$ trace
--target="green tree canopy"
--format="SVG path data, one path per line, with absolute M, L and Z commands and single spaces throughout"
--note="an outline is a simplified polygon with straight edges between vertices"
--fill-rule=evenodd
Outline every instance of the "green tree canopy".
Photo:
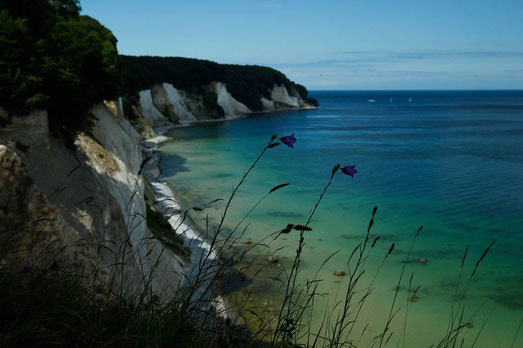
M 11 113 L 26 113 L 35 106 L 48 109 L 51 130 L 71 141 L 77 132 L 88 130 L 93 118 L 88 112 L 90 106 L 104 99 L 116 97 L 120 80 L 119 61 L 116 46 L 117 41 L 110 31 L 94 19 L 79 14 L 80 6 L 77 0 L 0 0 L 0 104 Z

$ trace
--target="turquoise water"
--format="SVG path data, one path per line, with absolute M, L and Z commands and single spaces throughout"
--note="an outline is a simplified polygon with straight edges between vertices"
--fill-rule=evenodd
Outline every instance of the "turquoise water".
M 312 275 L 327 256 L 336 251 L 340 251 L 327 265 L 320 275 L 323 280 L 321 290 L 325 296 L 319 303 L 319 311 L 333 301 L 340 279 L 331 275 L 334 270 L 343 269 L 350 253 L 364 235 L 374 204 L 379 208 L 372 235 L 381 237 L 369 261 L 367 274 L 372 274 L 393 242 L 397 246 L 376 281 L 374 291 L 359 319 L 358 326 L 371 323 L 359 343 L 364 346 L 383 329 L 400 271 L 407 261 L 406 282 L 414 272 L 413 287 L 421 285 L 415 302 L 407 302 L 408 291 L 399 291 L 398 306 L 403 308 L 393 325 L 391 345 L 396 346 L 404 323 L 404 307 L 409 305 L 405 347 L 422 347 L 438 342 L 445 332 L 462 256 L 467 244 L 470 248 L 465 274 L 470 274 L 476 261 L 491 242 L 497 242 L 482 263 L 466 297 L 466 315 L 472 315 L 473 327 L 465 329 L 466 347 L 470 345 L 489 316 L 476 347 L 510 347 L 523 313 L 523 92 L 511 91 L 471 92 L 321 92 L 310 93 L 320 101 L 320 109 L 258 115 L 233 121 L 173 129 L 169 134 L 174 139 L 162 145 L 164 180 L 174 187 L 186 204 L 199 205 L 216 198 L 226 198 L 273 133 L 281 136 L 296 133 L 295 150 L 280 145 L 268 152 L 239 192 L 227 221 L 233 227 L 258 199 L 275 185 L 289 181 L 291 185 L 274 193 L 256 209 L 246 221 L 250 224 L 245 237 L 257 241 L 291 223 L 304 223 L 323 187 L 327 183 L 333 164 L 356 165 L 358 172 L 353 179 L 339 173 L 318 210 L 307 235 L 304 259 L 304 276 Z M 292 257 L 296 247 L 297 236 L 289 235 L 287 239 L 272 242 L 271 246 L 283 263 Z M 420 224 L 425 226 L 415 245 L 410 260 L 405 260 L 412 240 Z M 223 205 L 218 204 L 209 210 L 212 223 L 218 216 Z M 409 262 L 417 258 L 426 258 L 426 263 Z

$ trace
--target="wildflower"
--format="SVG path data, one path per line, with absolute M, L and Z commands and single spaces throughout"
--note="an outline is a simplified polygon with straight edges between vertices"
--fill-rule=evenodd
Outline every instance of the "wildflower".
M 288 146 L 289 147 L 293 149 L 294 149 L 293 145 L 296 141 L 296 137 L 295 139 L 294 134 L 293 132 L 290 136 L 285 136 L 281 138 L 280 137 L 281 142 Z
M 354 174 L 358 173 L 355 167 L 355 165 L 351 165 L 353 166 L 346 166 L 341 169 L 343 173 L 352 177 L 353 179 L 354 175 Z

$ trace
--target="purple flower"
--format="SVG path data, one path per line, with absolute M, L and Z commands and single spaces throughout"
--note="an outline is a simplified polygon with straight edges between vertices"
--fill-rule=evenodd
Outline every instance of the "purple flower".
M 342 168 L 341 169 L 343 173 L 352 177 L 353 178 L 354 178 L 354 174 L 358 173 L 355 167 L 355 165 L 351 165 L 353 166 L 346 166 Z
M 281 142 L 288 146 L 289 147 L 293 149 L 294 149 L 293 145 L 296 141 L 296 137 L 295 139 L 294 134 L 293 132 L 290 136 L 285 136 L 281 138 L 280 137 Z
M 31 271 L 33 267 L 34 266 L 30 263 L 28 263 L 24 266 L 23 271 L 25 273 L 31 272 Z

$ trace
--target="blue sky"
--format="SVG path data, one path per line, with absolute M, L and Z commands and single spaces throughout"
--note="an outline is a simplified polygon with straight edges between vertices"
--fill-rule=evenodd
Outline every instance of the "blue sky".
M 322 1 L 294 0 L 223 0 L 219 1 L 177 0 L 82 0 L 83 13 L 97 19 L 111 30 L 119 40 L 118 47 L 120 53 L 134 55 L 180 56 L 207 59 L 223 63 L 254 64 L 270 66 L 282 71 L 291 79 L 311 89 L 523 89 L 523 0 L 326 0 Z

